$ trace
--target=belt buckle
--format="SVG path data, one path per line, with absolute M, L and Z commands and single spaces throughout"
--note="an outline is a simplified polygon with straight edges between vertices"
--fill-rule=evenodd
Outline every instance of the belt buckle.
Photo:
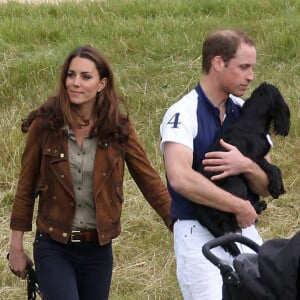
M 78 230 L 73 230 L 75 231 L 71 231 L 70 240 L 72 242 L 76 243 L 80 243 L 81 241 L 81 240 L 77 238 L 78 239 L 74 238 L 74 234 L 79 233 L 81 232 Z

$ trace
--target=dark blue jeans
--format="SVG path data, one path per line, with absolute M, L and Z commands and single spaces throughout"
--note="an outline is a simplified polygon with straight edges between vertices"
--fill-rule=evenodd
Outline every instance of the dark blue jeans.
M 97 243 L 74 243 L 62 244 L 55 241 L 45 234 L 37 233 L 34 243 L 34 257 L 36 272 L 40 287 L 45 300 L 107 300 L 109 295 L 112 273 L 113 260 L 112 247 L 111 243 L 107 245 L 102 246 Z

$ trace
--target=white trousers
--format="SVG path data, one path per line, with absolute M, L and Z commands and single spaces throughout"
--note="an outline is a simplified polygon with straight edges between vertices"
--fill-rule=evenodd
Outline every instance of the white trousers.
M 177 278 L 184 300 L 222 300 L 222 288 L 223 282 L 219 269 L 203 256 L 202 247 L 205 243 L 214 238 L 211 233 L 196 220 L 177 220 L 174 225 L 174 248 L 176 260 L 176 268 Z M 243 229 L 241 234 L 251 239 L 258 244 L 261 245 L 263 241 L 254 225 L 244 229 Z M 232 257 L 220 247 L 217 247 L 211 250 L 217 257 L 232 262 Z M 249 252 L 253 252 L 253 250 L 244 245 L 238 244 L 239 247 L 242 253 Z

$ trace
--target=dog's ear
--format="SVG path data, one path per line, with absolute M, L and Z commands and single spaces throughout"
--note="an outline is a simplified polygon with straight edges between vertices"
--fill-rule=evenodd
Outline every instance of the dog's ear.
M 290 110 L 288 106 L 278 88 L 270 84 L 268 84 L 269 97 L 271 97 L 272 101 L 272 109 L 271 113 L 272 117 L 272 125 L 274 133 L 277 134 L 284 136 L 287 136 L 289 132 L 291 123 L 290 120 Z

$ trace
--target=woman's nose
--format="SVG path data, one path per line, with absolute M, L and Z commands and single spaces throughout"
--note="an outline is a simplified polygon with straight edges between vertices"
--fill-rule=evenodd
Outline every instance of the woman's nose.
M 73 85 L 79 86 L 80 84 L 80 80 L 78 76 L 74 77 L 73 81 Z

